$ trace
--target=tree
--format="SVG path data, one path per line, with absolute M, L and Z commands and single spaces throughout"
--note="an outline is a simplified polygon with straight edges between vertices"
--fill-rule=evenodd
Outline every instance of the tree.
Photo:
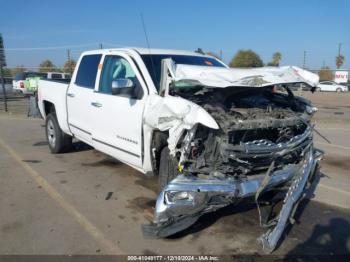
M 41 62 L 39 66 L 39 71 L 42 72 L 48 72 L 57 71 L 56 66 L 49 60 L 45 60 Z
M 275 52 L 272 57 L 272 61 L 267 64 L 269 66 L 279 66 L 280 64 L 280 62 L 282 58 L 282 54 L 279 52 Z
M 11 77 L 12 76 L 12 72 L 11 71 L 9 68 L 3 68 L 4 77 Z
M 66 73 L 72 73 L 74 70 L 76 65 L 76 61 L 71 59 L 71 60 L 66 61 L 63 67 L 63 72 Z
M 249 49 L 250 50 L 239 50 L 236 54 L 232 59 L 229 65 L 231 67 L 261 67 L 263 66 L 263 62 L 259 55 L 253 51 Z
M 333 74 L 329 67 L 327 66 L 323 66 L 319 72 L 318 73 L 319 76 L 321 81 L 328 80 L 333 80 Z
M 337 57 L 336 55 L 336 66 L 338 70 L 344 63 L 345 59 L 345 57 L 343 55 L 339 54 L 338 55 Z
M 11 69 L 11 75 L 14 76 L 18 73 L 24 72 L 28 70 L 22 65 L 17 65 L 16 67 Z

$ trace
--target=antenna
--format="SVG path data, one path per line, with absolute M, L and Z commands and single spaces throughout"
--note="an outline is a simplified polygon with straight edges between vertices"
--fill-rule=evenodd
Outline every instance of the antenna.
M 143 14 L 141 13 L 140 15 L 143 28 L 143 30 L 144 32 L 147 45 L 147 46 L 150 52 L 150 46 L 148 37 L 145 24 L 144 21 Z
M 154 82 L 156 80 L 156 76 L 154 64 L 153 59 L 151 53 L 151 51 L 148 37 L 145 24 L 142 12 L 140 15 L 141 20 L 144 33 L 145 37 L 145 38 L 149 52 L 152 68 L 153 74 L 154 80 L 153 78 Z M 159 83 L 153 83 L 156 85 Z

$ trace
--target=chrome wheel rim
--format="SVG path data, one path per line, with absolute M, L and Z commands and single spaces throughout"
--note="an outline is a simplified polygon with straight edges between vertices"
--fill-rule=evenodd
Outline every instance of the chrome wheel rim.
M 53 147 L 55 147 L 56 140 L 56 136 L 53 122 L 50 118 L 50 120 L 48 120 L 47 127 L 47 135 L 49 144 Z

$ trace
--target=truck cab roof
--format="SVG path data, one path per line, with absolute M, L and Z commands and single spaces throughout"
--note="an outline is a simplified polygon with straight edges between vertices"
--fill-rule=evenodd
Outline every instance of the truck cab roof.
M 149 54 L 156 55 L 166 54 L 179 55 L 195 56 L 202 57 L 213 57 L 209 55 L 204 55 L 200 53 L 192 51 L 181 50 L 167 49 L 159 49 L 153 48 L 147 49 L 149 48 L 131 47 L 126 47 L 124 48 L 116 48 L 100 49 L 83 52 L 82 55 L 87 54 L 95 54 L 106 53 L 106 52 L 110 53 L 122 51 L 127 52 L 136 52 L 140 54 L 141 55 L 151 55 Z

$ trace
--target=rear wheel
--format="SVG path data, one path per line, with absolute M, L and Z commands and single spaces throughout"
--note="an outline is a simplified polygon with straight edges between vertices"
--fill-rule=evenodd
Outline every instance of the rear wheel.
M 316 90 L 317 92 L 321 92 L 321 88 L 319 87 L 317 87 Z
M 172 180 L 178 175 L 177 166 L 177 164 L 175 160 L 170 156 L 169 152 L 169 148 L 167 146 L 162 149 L 160 158 L 159 173 L 159 187 L 160 191 Z
M 337 88 L 336 91 L 338 93 L 342 92 L 342 89 L 341 88 Z
M 59 126 L 56 115 L 55 113 L 51 113 L 47 115 L 46 120 L 46 134 L 47 140 L 51 153 L 55 154 L 59 153 L 63 153 L 68 151 L 71 149 L 72 143 L 72 137 L 64 133 Z

